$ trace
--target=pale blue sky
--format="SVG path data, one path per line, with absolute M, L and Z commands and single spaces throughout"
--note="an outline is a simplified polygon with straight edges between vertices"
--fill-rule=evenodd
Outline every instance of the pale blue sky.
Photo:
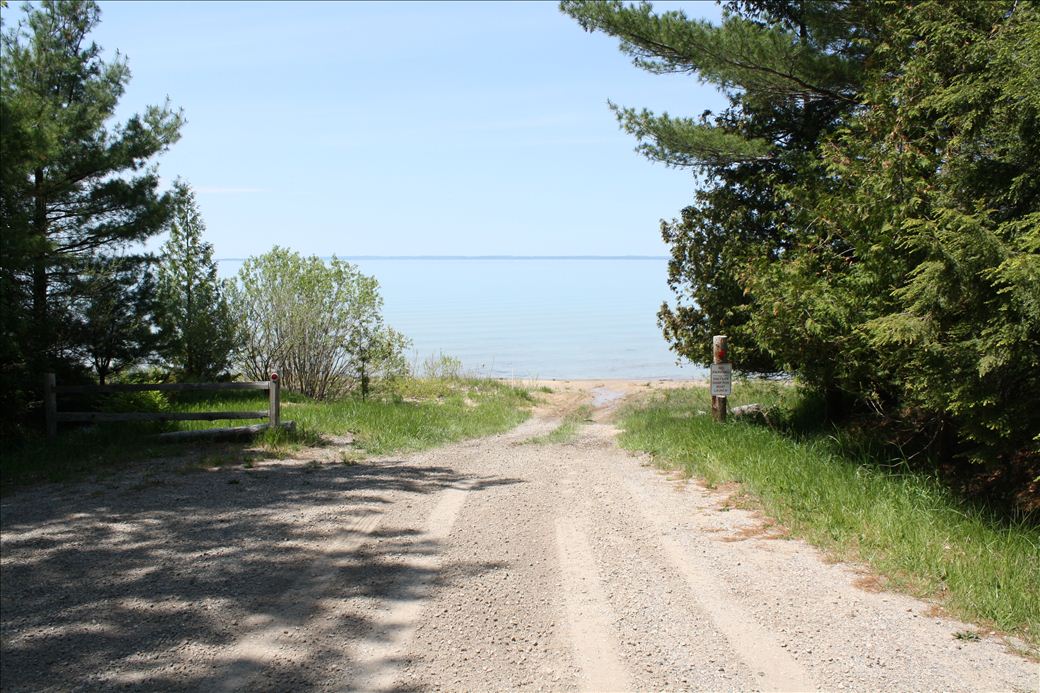
M 317 255 L 665 254 L 657 223 L 691 202 L 695 182 L 690 173 L 653 164 L 633 152 L 634 139 L 619 130 L 605 100 L 677 114 L 696 114 L 725 105 L 719 94 L 686 75 L 655 76 L 635 68 L 608 36 L 586 34 L 553 3 L 174 3 L 102 2 L 102 20 L 93 38 L 110 53 L 117 48 L 127 56 L 133 76 L 120 108 L 125 115 L 169 98 L 188 118 L 182 139 L 159 162 L 164 180 L 180 176 L 193 184 L 218 258 L 260 254 L 276 243 Z M 713 3 L 683 3 L 688 14 L 717 20 L 721 14 Z

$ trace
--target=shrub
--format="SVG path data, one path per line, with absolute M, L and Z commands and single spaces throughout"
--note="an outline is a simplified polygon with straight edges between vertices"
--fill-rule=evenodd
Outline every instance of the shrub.
M 372 377 L 392 377 L 408 371 L 403 356 L 409 340 L 384 324 L 381 313 L 382 303 L 376 279 L 361 273 L 356 266 L 334 257 L 327 262 L 315 256 L 306 257 L 276 246 L 268 254 L 246 260 L 238 275 L 239 285 L 233 293 L 236 312 L 243 321 L 239 366 L 247 377 L 265 381 L 272 372 L 279 373 L 286 388 L 316 399 L 335 398 L 358 388 L 366 395 Z

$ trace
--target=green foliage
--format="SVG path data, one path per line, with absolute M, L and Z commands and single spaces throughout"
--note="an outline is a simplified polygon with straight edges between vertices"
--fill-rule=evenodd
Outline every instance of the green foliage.
M 424 360 L 423 367 L 423 373 L 427 378 L 449 380 L 456 380 L 462 377 L 462 363 L 460 359 L 442 352 L 436 355 L 430 355 Z
M 175 185 L 174 200 L 174 215 L 169 227 L 170 235 L 163 247 L 158 273 L 159 309 L 156 321 L 162 332 L 162 355 L 183 379 L 203 381 L 219 378 L 230 366 L 238 336 L 228 300 L 231 282 L 218 280 L 212 245 L 202 240 L 205 226 L 189 185 L 179 180 Z
M 17 109 L 25 105 L 9 100 L 5 84 L 0 101 L 0 317 L 0 378 L 6 385 L 0 389 L 0 410 L 14 414 L 27 411 L 38 383 L 34 382 L 29 367 L 30 351 L 30 287 L 27 282 L 33 249 L 28 229 L 31 208 L 24 190 L 26 182 L 23 174 L 28 164 L 28 119 Z M 16 436 L 24 423 L 21 416 L 7 416 L 0 423 L 0 438 L 6 439 Z
M 78 269 L 100 261 L 95 256 L 117 256 L 126 247 L 160 231 L 170 212 L 170 198 L 157 192 L 159 177 L 150 162 L 178 139 L 183 117 L 166 106 L 150 107 L 120 123 L 111 123 L 131 73 L 121 55 L 109 63 L 101 59 L 102 49 L 88 39 L 101 12 L 95 2 L 47 1 L 26 8 L 26 20 L 4 29 L 0 51 L 0 305 L 4 315 L 0 347 L 0 371 L 13 388 L 4 388 L 0 404 L 20 421 L 37 397 L 43 371 L 68 373 L 78 369 L 85 345 L 76 341 L 87 333 L 72 329 L 84 315 L 74 313 L 87 299 L 75 293 L 85 286 Z
M 171 409 L 169 400 L 163 392 L 155 391 L 143 391 L 141 392 L 123 392 L 104 395 L 103 400 L 99 408 L 103 411 L 119 413 L 130 412 L 145 412 L 156 413 L 168 411 Z
M 820 144 L 827 187 L 805 178 L 782 192 L 800 206 L 798 239 L 779 267 L 760 264 L 747 274 L 748 287 L 761 299 L 752 320 L 757 341 L 813 383 L 829 379 L 848 392 L 896 415 L 896 406 L 929 413 L 947 454 L 953 452 L 949 438 L 954 430 L 960 434 L 962 454 L 979 460 L 1036 446 L 1040 415 L 1033 403 L 1040 384 L 1040 183 L 1040 126 L 1037 89 L 1023 91 L 1018 68 L 1031 59 L 1023 51 L 1027 37 L 1040 34 L 1036 5 L 971 4 L 919 3 L 910 10 L 892 15 L 878 39 L 862 96 L 870 108 L 859 111 Z M 842 358 L 826 358 L 829 349 Z
M 182 118 L 167 107 L 153 107 L 112 128 L 107 126 L 129 79 L 129 69 L 122 57 L 109 64 L 100 59 L 101 49 L 86 38 L 101 16 L 95 2 L 46 2 L 29 11 L 27 24 L 3 34 L 3 89 L 11 117 L 26 119 L 11 128 L 27 140 L 14 144 L 23 154 L 17 189 L 27 211 L 16 230 L 28 236 L 23 243 L 31 248 L 33 293 L 33 321 L 47 321 L 51 295 L 63 291 L 63 269 L 68 260 L 144 239 L 160 231 L 169 214 L 169 197 L 157 194 L 158 174 L 146 164 L 178 139 Z M 51 334 L 50 324 L 37 324 L 34 331 L 40 339 Z M 45 340 L 41 345 L 49 351 L 54 345 Z
M 279 372 L 286 388 L 317 399 L 327 399 L 341 396 L 357 387 L 367 396 L 371 377 L 394 379 L 407 371 L 403 353 L 409 343 L 406 338 L 384 325 L 381 314 L 382 302 L 375 278 L 364 275 L 353 265 L 334 257 L 328 262 L 314 256 L 305 258 L 294 252 L 276 247 L 266 255 L 246 260 L 239 273 L 239 287 L 234 293 L 234 310 L 242 322 L 243 338 L 239 354 L 240 366 L 247 377 L 263 381 L 271 372 Z
M 758 346 L 748 327 L 750 312 L 755 299 L 740 281 L 740 268 L 762 254 L 767 258 L 777 254 L 764 249 L 780 243 L 774 224 L 767 220 L 783 212 L 778 208 L 766 209 L 762 204 L 748 210 L 747 186 L 732 185 L 698 193 L 699 204 L 682 209 L 681 218 L 661 223 L 662 236 L 672 250 L 668 266 L 668 282 L 677 299 L 674 306 L 663 304 L 658 314 L 659 323 L 673 350 L 690 361 L 706 363 L 712 362 L 711 339 L 713 335 L 725 334 L 730 337 L 731 357 L 743 371 L 770 373 L 779 370 L 776 357 Z
M 775 356 L 756 342 L 748 324 L 756 299 L 741 277 L 751 263 L 775 261 L 790 248 L 789 205 L 776 194 L 776 186 L 799 179 L 820 135 L 831 129 L 857 102 L 862 38 L 871 22 L 870 9 L 854 4 L 842 9 L 828 2 L 731 4 L 721 27 L 689 19 L 680 11 L 655 14 L 651 6 L 567 0 L 560 7 L 588 30 L 597 30 L 619 38 L 622 50 L 633 57 L 636 65 L 653 73 L 686 72 L 723 90 L 731 104 L 722 114 L 705 113 L 696 120 L 611 105 L 624 129 L 638 137 L 640 153 L 669 165 L 694 168 L 707 184 L 697 193 L 697 203 L 683 210 L 679 219 L 662 223 L 662 236 L 672 249 L 668 280 L 678 299 L 675 307 L 663 305 L 658 317 L 666 338 L 679 355 L 700 363 L 711 362 L 710 341 L 713 334 L 729 334 L 738 366 L 749 372 L 776 372 L 783 367 Z
M 408 375 L 410 370 L 406 355 L 412 341 L 399 332 L 384 324 L 381 313 L 382 301 L 375 289 L 370 297 L 366 295 L 365 300 L 372 300 L 371 309 L 362 312 L 349 334 L 346 345 L 346 350 L 352 361 L 357 383 L 363 399 L 369 395 L 373 378 L 379 381 L 389 390 L 397 380 Z
M 642 154 L 671 165 L 693 168 L 705 181 L 695 203 L 661 229 L 672 251 L 668 280 L 679 300 L 658 313 L 666 337 L 681 356 L 707 363 L 712 334 L 729 334 L 737 367 L 749 372 L 789 372 L 826 395 L 827 414 L 835 418 L 851 404 L 925 422 L 944 457 L 1007 458 L 1040 444 L 1035 392 L 1040 391 L 1040 74 L 1040 23 L 1035 2 L 850 3 L 751 0 L 729 2 L 721 26 L 688 20 L 681 12 L 654 13 L 649 5 L 567 1 L 561 7 L 586 28 L 617 36 L 637 65 L 652 72 L 687 72 L 719 87 L 731 100 L 728 110 L 694 120 L 614 107 L 623 127 L 639 139 Z
M 152 329 L 155 306 L 155 280 L 147 266 L 147 258 L 125 256 L 121 257 L 94 257 L 84 263 L 78 270 L 72 284 L 74 303 L 71 311 L 74 321 L 71 326 L 74 342 L 80 345 L 84 355 L 94 368 L 100 383 L 104 385 L 109 376 L 135 365 L 152 353 L 156 343 L 156 337 Z

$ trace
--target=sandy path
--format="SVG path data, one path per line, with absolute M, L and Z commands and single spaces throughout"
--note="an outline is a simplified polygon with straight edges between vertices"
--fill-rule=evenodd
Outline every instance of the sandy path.
M 648 389 L 642 383 L 555 383 L 556 392 L 533 419 L 507 434 L 352 467 L 292 460 L 192 473 L 130 472 L 100 483 L 34 489 L 9 496 L 2 501 L 2 689 L 7 690 L 125 689 L 200 690 L 674 690 L 1037 690 L 1040 670 L 992 638 L 963 643 L 952 636 L 970 626 L 931 615 L 930 605 L 904 596 L 859 590 L 855 569 L 829 563 L 800 541 L 769 539 L 748 530 L 760 522 L 748 512 L 725 509 L 718 494 L 668 478 L 616 446 L 608 416 L 619 395 Z M 527 441 L 554 428 L 562 413 L 586 401 L 599 407 L 572 442 L 548 446 Z

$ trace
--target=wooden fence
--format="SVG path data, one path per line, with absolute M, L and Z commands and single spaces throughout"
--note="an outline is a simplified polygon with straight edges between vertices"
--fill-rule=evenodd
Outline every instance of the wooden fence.
M 49 373 L 45 375 L 44 392 L 45 414 L 48 438 L 56 435 L 58 422 L 94 422 L 216 420 L 267 419 L 269 428 L 281 426 L 280 405 L 280 382 L 277 373 L 272 374 L 270 380 L 250 382 L 92 385 L 57 386 L 54 373 Z M 152 391 L 171 392 L 202 391 L 226 391 L 230 390 L 268 390 L 268 409 L 264 411 L 178 412 L 134 412 L 120 413 L 98 412 L 62 412 L 57 410 L 57 394 L 81 394 Z

